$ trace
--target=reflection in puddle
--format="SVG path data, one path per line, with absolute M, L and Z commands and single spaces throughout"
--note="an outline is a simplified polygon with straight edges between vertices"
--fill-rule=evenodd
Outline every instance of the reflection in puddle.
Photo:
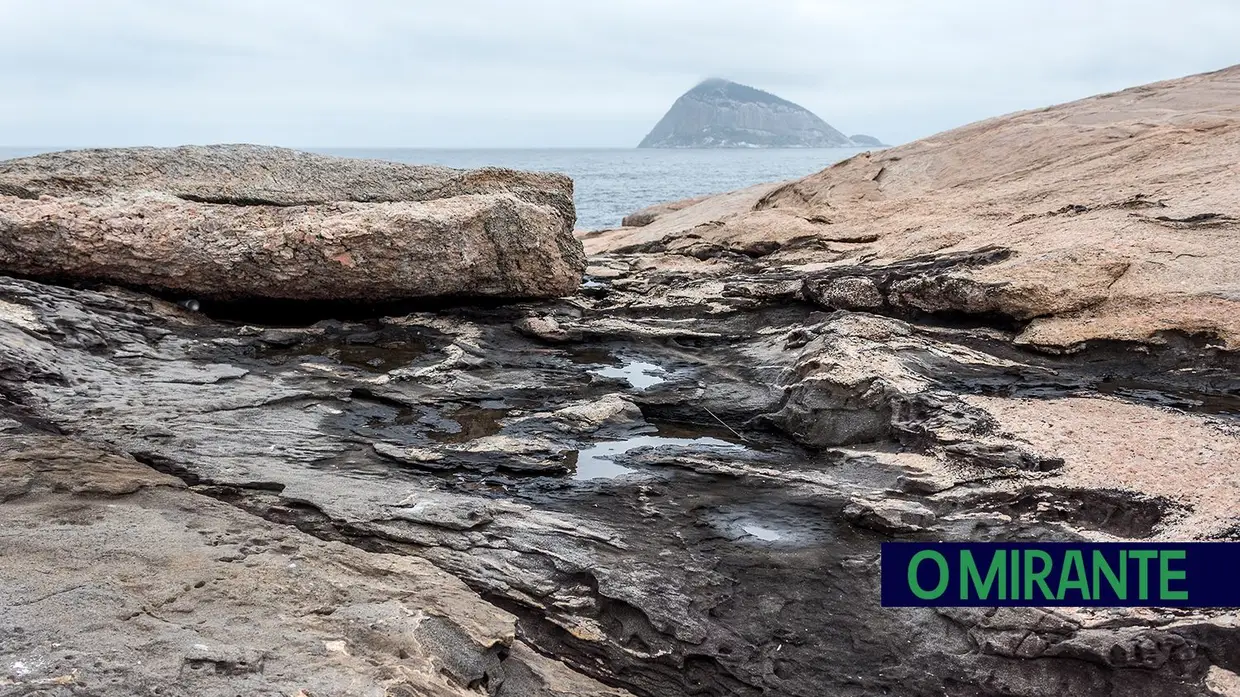
M 401 407 L 392 422 L 398 425 L 408 425 L 426 422 L 431 420 L 431 418 L 424 409 L 416 410 L 410 407 Z
M 602 348 L 578 348 L 573 349 L 568 352 L 567 357 L 570 361 L 577 364 L 592 365 L 617 365 L 621 362 L 609 351 Z
M 604 478 L 614 478 L 634 470 L 615 464 L 611 459 L 629 451 L 643 447 L 675 446 L 677 447 L 708 446 L 732 450 L 744 450 L 742 446 L 711 437 L 689 438 L 673 438 L 651 435 L 643 435 L 617 441 L 605 441 L 568 454 L 568 464 L 570 468 L 575 467 L 574 479 L 581 480 Z
M 309 342 L 290 347 L 269 348 L 259 351 L 258 357 L 268 359 L 286 357 L 323 357 L 339 363 L 369 371 L 383 372 L 407 365 L 427 353 L 428 347 L 424 342 L 414 340 L 372 344 L 352 344 L 341 342 Z
M 643 390 L 667 380 L 659 374 L 666 374 L 666 370 L 655 364 L 647 362 L 635 361 L 627 361 L 619 367 L 608 366 L 594 369 L 589 372 L 605 377 L 626 379 L 632 387 Z
M 441 423 L 447 429 L 428 433 L 429 439 L 441 443 L 463 443 L 497 434 L 502 428 L 500 421 L 512 410 L 505 408 L 489 408 L 485 406 L 467 406 L 459 409 Z
M 760 539 L 767 541 L 774 541 L 782 539 L 783 535 L 777 531 L 754 524 L 746 524 L 741 526 L 745 532 Z
M 747 440 L 724 426 L 716 426 L 685 422 L 658 421 L 653 423 L 657 430 L 657 435 L 680 439 L 693 439 L 707 436 L 711 438 L 743 446 L 750 449 L 760 449 L 754 442 Z

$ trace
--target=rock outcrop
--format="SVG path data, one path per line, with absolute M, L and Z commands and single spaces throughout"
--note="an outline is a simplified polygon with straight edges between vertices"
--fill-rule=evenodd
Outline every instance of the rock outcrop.
M 805 108 L 766 92 L 722 79 L 708 79 L 677 98 L 670 109 L 641 142 L 638 148 L 687 148 L 806 147 L 813 148 L 850 147 L 859 145 Z
M 564 176 L 491 169 L 468 171 L 339 158 L 255 145 L 76 151 L 47 154 L 0 163 L 0 270 L 32 277 L 114 282 L 197 298 L 231 300 L 254 298 L 298 300 L 383 301 L 442 296 L 553 297 L 571 294 L 580 282 L 584 259 L 572 232 L 575 220 L 571 181 Z
M 877 138 L 872 136 L 861 134 L 855 134 L 848 137 L 855 145 L 863 147 L 888 147 Z
M 1231 540 L 1240 528 L 1240 358 L 1227 322 L 1234 318 L 1233 162 L 1237 68 L 1036 113 L 1006 117 L 896 149 L 889 176 L 866 168 L 887 154 L 847 162 L 812 177 L 650 211 L 647 225 L 589 235 L 587 281 L 575 296 L 548 301 L 444 307 L 387 317 L 290 317 L 258 308 L 244 317 L 190 312 L 132 289 L 75 287 L 0 275 L 0 520 L 0 637 L 0 691 L 57 693 L 268 694 L 795 697 L 807 695 L 1218 697 L 1240 683 L 1240 621 L 1232 609 L 883 608 L 879 602 L 879 546 L 886 540 Z M 1031 326 L 1143 296 L 1169 330 L 1078 321 L 1096 339 L 1064 344 L 1029 341 Z M 1142 203 L 1019 219 L 1066 196 L 1129 196 Z M 1162 275 L 1138 268 L 1143 244 L 1161 250 Z M 1115 266 L 1106 244 L 1131 253 L 1132 269 Z M 1213 337 L 1191 334 L 1192 317 L 1210 317 Z M 1231 314 L 1204 315 L 1211 296 Z
M 805 299 L 831 309 L 866 309 L 898 314 L 1001 318 L 1020 326 L 1019 343 L 1054 350 L 1076 350 L 1092 341 L 1156 341 L 1171 334 L 1190 335 L 1230 349 L 1240 348 L 1240 174 L 1234 153 L 1240 150 L 1240 66 L 1222 71 L 1140 87 L 1062 105 L 988 120 L 887 150 L 859 155 L 803 179 L 664 208 L 644 226 L 592 233 L 583 238 L 589 253 L 650 250 L 706 258 L 735 253 L 763 257 L 767 264 L 804 269 Z M 848 300 L 863 283 L 869 289 L 862 304 Z
M 670 213 L 686 208 L 706 200 L 710 196 L 701 196 L 682 200 L 655 204 L 625 216 L 622 221 L 622 226 L 631 227 L 641 227 L 649 224 L 661 216 Z

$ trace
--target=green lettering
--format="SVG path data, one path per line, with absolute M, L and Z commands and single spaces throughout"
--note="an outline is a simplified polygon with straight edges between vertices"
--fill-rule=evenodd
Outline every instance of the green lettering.
M 1186 571 L 1182 570 L 1173 571 L 1168 567 L 1171 559 L 1186 559 L 1186 550 L 1164 550 L 1159 553 L 1160 569 L 1160 600 L 1187 600 L 1189 596 L 1188 591 L 1173 591 L 1169 589 L 1169 582 L 1173 580 L 1186 580 Z
M 1092 556 L 1093 578 L 1093 598 L 1101 598 L 1101 576 L 1106 576 L 1108 581 L 1118 600 L 1127 600 L 1127 551 L 1120 550 L 1119 573 L 1118 577 L 1107 561 L 1102 551 L 1095 549 Z
M 1157 550 L 1131 550 L 1128 555 L 1130 559 L 1136 559 L 1140 562 L 1139 566 L 1138 579 L 1139 583 L 1138 594 L 1139 599 L 1144 600 L 1149 599 L 1149 562 L 1158 556 Z
M 907 576 L 910 590 L 919 598 L 925 600 L 933 600 L 941 596 L 948 586 L 949 582 L 949 571 L 947 561 L 939 552 L 931 550 L 922 550 L 914 555 L 910 561 Z M 939 582 L 932 591 L 927 591 L 920 586 L 917 576 L 919 564 L 926 559 L 932 559 L 939 568 Z
M 969 586 L 971 582 L 976 592 L 976 597 L 980 600 L 988 600 L 992 587 L 997 581 L 998 591 L 998 599 L 1006 599 L 1007 594 L 1006 581 L 1007 556 L 1005 550 L 999 550 L 993 556 L 984 581 L 981 578 L 979 570 L 971 552 L 967 550 L 961 550 L 960 600 L 969 600 Z
M 1042 598 L 1048 600 L 1053 599 L 1054 595 L 1045 581 L 1046 577 L 1050 575 L 1052 562 L 1049 554 L 1041 550 L 1025 550 L 1024 573 L 1025 577 L 1024 584 L 1024 600 L 1034 600 L 1033 589 L 1035 584 L 1041 588 Z M 1034 571 L 1034 559 L 1042 561 L 1042 569 Z
M 1080 592 L 1082 600 L 1090 600 L 1090 594 L 1084 566 L 1083 554 L 1078 550 L 1070 550 L 1065 553 L 1064 563 L 1061 571 L 1056 599 L 1063 600 L 1069 589 L 1074 589 Z M 1075 578 L 1069 578 L 1071 573 Z
M 1014 600 L 1020 599 L 1019 585 L 1020 577 L 1020 567 L 1021 551 L 1015 548 L 1010 555 L 1011 568 L 1010 581 L 1010 598 Z

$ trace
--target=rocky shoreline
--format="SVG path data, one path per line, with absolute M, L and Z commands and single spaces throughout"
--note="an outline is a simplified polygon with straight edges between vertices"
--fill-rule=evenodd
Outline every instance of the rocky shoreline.
M 571 297 L 499 304 L 412 303 L 384 316 L 305 301 L 296 315 L 263 303 L 190 312 L 167 300 L 115 286 L 0 276 L 0 510 L 10 523 L 0 535 L 0 694 L 543 695 L 1230 695 L 1240 680 L 1240 630 L 1234 610 L 883 609 L 878 602 L 878 548 L 884 540 L 1236 539 L 1240 526 L 1240 387 L 1237 189 L 1222 155 L 1240 134 L 1240 69 L 1232 69 L 981 124 L 837 165 L 807 179 L 649 211 L 641 226 L 585 235 L 585 281 Z M 1037 123 L 1078 134 L 1070 155 L 1043 153 Z

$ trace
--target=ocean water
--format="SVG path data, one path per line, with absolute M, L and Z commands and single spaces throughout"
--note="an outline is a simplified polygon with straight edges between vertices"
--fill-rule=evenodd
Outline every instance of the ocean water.
M 618 226 L 626 214 L 655 203 L 733 190 L 759 183 L 802 177 L 867 149 L 863 148 L 815 149 L 516 149 L 304 148 L 311 151 L 341 156 L 382 159 L 413 164 L 432 164 L 464 168 L 491 166 L 563 173 L 573 178 L 579 229 L 598 229 Z M 57 148 L 0 148 L 0 159 L 24 156 Z
M 384 159 L 417 164 L 433 164 L 464 168 L 495 166 L 526 170 L 559 172 L 573 178 L 578 229 L 600 229 L 618 226 L 625 215 L 652 204 L 738 189 L 756 184 L 806 176 L 868 148 L 805 149 L 633 149 L 313 149 L 317 152 L 346 156 Z

